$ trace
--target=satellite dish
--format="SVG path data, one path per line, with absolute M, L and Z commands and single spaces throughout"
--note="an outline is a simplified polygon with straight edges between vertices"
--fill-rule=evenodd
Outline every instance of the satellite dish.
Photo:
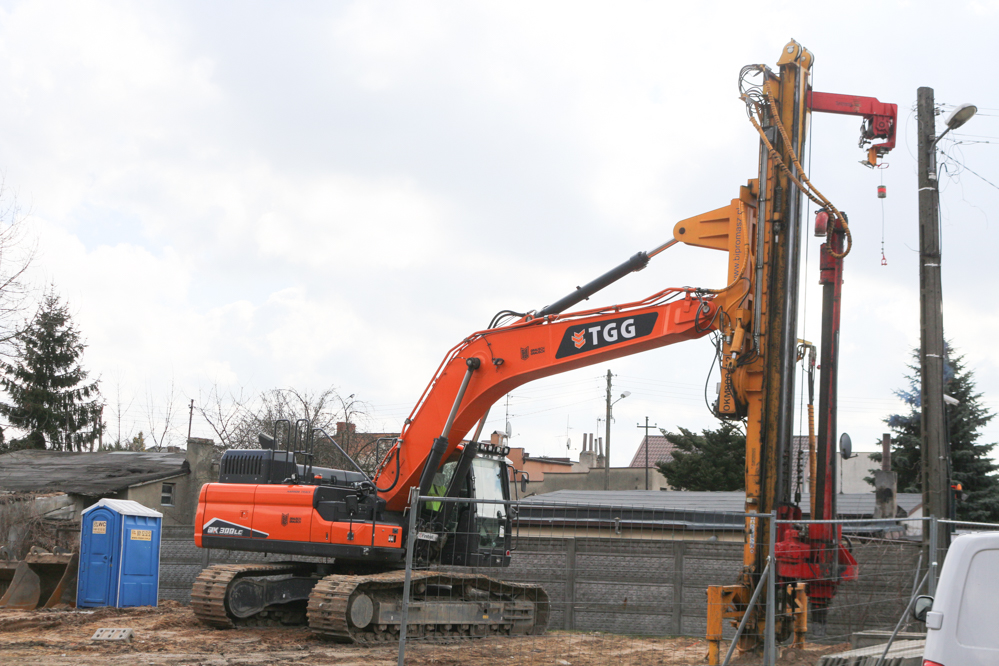
M 505 433 L 508 439 L 512 436 L 512 428 L 511 424 L 508 420 L 506 423 Z
M 852 448 L 852 441 L 850 437 L 847 433 L 842 433 L 839 443 L 840 447 L 840 455 L 845 460 L 851 458 Z

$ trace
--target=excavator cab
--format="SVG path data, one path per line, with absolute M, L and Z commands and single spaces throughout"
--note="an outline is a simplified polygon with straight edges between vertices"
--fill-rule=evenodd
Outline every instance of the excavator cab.
M 442 523 L 446 538 L 440 554 L 442 564 L 460 566 L 489 567 L 504 567 L 510 564 L 512 520 L 510 506 L 501 502 L 509 501 L 509 466 L 501 453 L 490 453 L 486 445 L 480 444 L 479 453 L 473 460 L 464 479 L 457 480 L 453 478 L 459 466 L 459 460 L 446 462 L 441 470 L 448 487 L 456 480 L 460 485 L 457 497 L 475 498 L 487 502 L 452 503 L 442 506 Z

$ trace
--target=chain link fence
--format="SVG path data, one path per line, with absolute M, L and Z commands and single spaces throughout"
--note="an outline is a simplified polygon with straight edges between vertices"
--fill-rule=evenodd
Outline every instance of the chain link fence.
M 744 534 L 749 520 L 759 521 L 760 533 L 780 535 L 763 556 L 778 564 L 774 578 L 757 585 L 760 593 L 739 646 L 756 648 L 749 655 L 733 648 L 731 657 L 739 664 L 815 663 L 821 653 L 885 643 L 894 634 L 897 641 L 917 639 L 925 630 L 904 611 L 915 594 L 933 593 L 949 540 L 968 532 L 999 530 L 999 525 L 925 519 L 809 521 L 772 521 L 772 516 L 716 511 L 705 505 L 678 509 L 633 505 L 556 502 L 538 496 L 515 502 L 424 497 L 406 517 L 415 538 L 409 540 L 404 603 L 373 595 L 368 624 L 386 647 L 399 645 L 399 664 L 514 663 L 584 666 L 588 664 L 702 664 L 708 652 L 710 588 L 738 587 L 743 569 Z M 191 581 L 204 565 L 206 552 L 192 547 L 189 528 L 165 529 L 160 596 L 186 601 Z M 793 573 L 808 579 L 809 606 L 803 648 L 792 647 L 793 623 L 782 626 L 780 618 L 794 609 Z M 720 664 L 732 645 L 741 611 L 724 618 L 717 633 Z M 286 557 L 211 550 L 209 563 Z M 762 653 L 769 633 L 751 627 L 774 627 L 770 652 Z

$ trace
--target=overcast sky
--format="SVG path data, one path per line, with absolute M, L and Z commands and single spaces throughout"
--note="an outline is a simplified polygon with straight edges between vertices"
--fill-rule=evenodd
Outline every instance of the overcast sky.
M 496 310 L 539 308 L 631 256 L 670 239 L 675 221 L 725 205 L 757 171 L 757 137 L 737 96 L 738 70 L 750 62 L 774 65 L 784 44 L 794 37 L 815 54 L 814 89 L 871 96 L 899 104 L 899 144 L 882 171 L 859 166 L 859 118 L 814 116 L 808 166 L 814 184 L 850 215 L 854 246 L 845 267 L 839 423 L 860 449 L 872 449 L 885 428 L 881 418 L 904 407 L 894 397 L 919 334 L 914 102 L 918 86 L 931 86 L 940 104 L 977 103 L 980 115 L 940 144 L 947 152 L 941 195 L 946 335 L 966 358 L 990 409 L 999 410 L 998 279 L 994 254 L 999 237 L 999 89 L 994 85 L 999 2 L 966 3 L 838 2 L 814 11 L 804 3 L 526 3 L 0 2 L 0 164 L 9 193 L 17 194 L 38 249 L 31 280 L 40 288 L 50 282 L 66 300 L 88 345 L 83 364 L 101 380 L 106 398 L 127 406 L 125 429 L 149 431 L 148 412 L 160 424 L 175 386 L 174 443 L 186 436 L 186 405 L 216 385 L 250 394 L 275 387 L 317 391 L 330 386 L 367 403 L 371 429 L 397 431 L 448 348 L 487 324 Z M 628 465 L 643 433 L 635 426 L 646 417 L 666 429 L 716 427 L 702 400 L 713 348 L 703 339 L 554 377 L 516 390 L 509 401 L 513 443 L 537 455 L 578 455 L 581 434 L 598 429 L 607 369 L 615 373 L 614 392 L 632 392 L 615 407 L 613 464 Z M 678 246 L 590 301 L 594 305 L 635 300 L 667 286 L 723 286 L 722 253 Z M 807 236 L 800 335 L 818 343 L 821 295 L 818 283 L 818 240 Z M 504 429 L 505 406 L 496 407 L 488 428 Z M 209 426 L 195 417 L 194 435 L 212 436 Z M 998 422 L 986 429 L 986 441 L 999 441 Z

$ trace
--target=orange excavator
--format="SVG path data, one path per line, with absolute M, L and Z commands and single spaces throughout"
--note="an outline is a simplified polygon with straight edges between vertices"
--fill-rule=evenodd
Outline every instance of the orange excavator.
M 722 621 L 742 619 L 765 565 L 770 539 L 761 516 L 772 511 L 789 520 L 802 517 L 791 488 L 791 434 L 797 342 L 797 299 L 803 196 L 816 201 L 825 215 L 826 253 L 841 261 L 850 248 L 847 218 L 811 184 L 801 165 L 809 112 L 822 110 L 863 115 L 862 143 L 885 138 L 867 154 L 872 165 L 894 145 L 895 107 L 869 99 L 813 93 L 809 81 L 812 54 L 792 40 L 785 48 L 775 73 L 762 64 L 743 68 L 739 89 L 760 140 L 760 170 L 725 207 L 676 223 L 671 240 L 626 262 L 549 306 L 527 312 L 501 311 L 486 329 L 469 335 L 448 352 L 373 476 L 351 462 L 352 469 L 330 469 L 312 465 L 316 439 L 335 441 L 306 422 L 276 424 L 273 436 L 261 435 L 261 450 L 228 450 L 221 461 L 219 482 L 201 488 L 194 539 L 199 547 L 306 556 L 318 561 L 213 566 L 200 573 L 192 592 L 192 609 L 201 620 L 218 628 L 242 624 L 307 622 L 313 631 L 334 639 L 368 644 L 397 638 L 402 620 L 403 565 L 407 546 L 449 569 L 413 572 L 413 595 L 407 622 L 409 635 L 466 636 L 543 633 L 551 602 L 541 586 L 507 583 L 480 574 L 454 573 L 453 567 L 504 567 L 510 563 L 512 517 L 503 504 L 432 502 L 421 505 L 417 533 L 409 531 L 412 490 L 455 498 L 509 500 L 507 449 L 478 442 L 489 408 L 506 393 L 531 380 L 708 335 L 714 338 L 722 378 L 714 411 L 719 418 L 743 420 L 746 428 L 746 533 L 743 571 L 737 584 L 709 588 L 709 661 L 717 663 Z M 629 273 L 644 269 L 651 259 L 678 243 L 728 252 L 727 274 L 721 288 L 668 288 L 634 302 L 571 312 L 566 311 Z M 835 529 L 811 535 L 788 529 L 776 535 L 783 547 L 778 625 L 780 638 L 800 628 L 806 581 L 829 600 L 840 578 L 824 576 L 843 561 L 829 562 L 829 543 L 836 545 L 834 558 L 850 557 Z M 818 479 L 829 480 L 830 439 L 820 435 L 816 455 Z M 764 620 L 755 610 L 746 620 L 757 637 Z M 824 354 L 835 333 L 824 330 Z M 752 638 L 742 639 L 744 650 L 753 647 Z

